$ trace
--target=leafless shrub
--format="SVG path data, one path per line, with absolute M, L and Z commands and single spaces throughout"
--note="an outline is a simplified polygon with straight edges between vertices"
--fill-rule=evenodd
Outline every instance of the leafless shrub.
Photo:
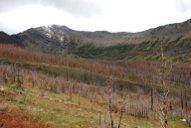
M 142 118 L 146 118 L 149 119 L 150 115 L 150 109 L 147 102 L 138 100 L 139 101 L 134 101 L 134 103 L 130 103 L 128 106 L 127 114 L 138 117 Z

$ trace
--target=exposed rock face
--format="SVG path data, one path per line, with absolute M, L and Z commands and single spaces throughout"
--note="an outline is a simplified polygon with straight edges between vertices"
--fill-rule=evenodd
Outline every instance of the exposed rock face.
M 0 32 L 0 41 L 1 43 L 5 43 L 14 44 L 15 41 L 8 35 L 6 33 L 2 32 Z

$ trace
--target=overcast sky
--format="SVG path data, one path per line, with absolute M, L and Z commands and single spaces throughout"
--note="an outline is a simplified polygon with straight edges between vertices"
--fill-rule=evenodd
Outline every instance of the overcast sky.
M 17 33 L 25 30 L 32 27 L 45 26 L 53 24 L 64 25 L 76 30 L 94 31 L 99 30 L 105 30 L 113 32 L 117 32 L 121 31 L 132 32 L 142 31 L 151 28 L 171 23 L 181 22 L 187 20 L 191 18 L 191 0 L 0 0 L 0 31 L 4 31 L 10 34 Z

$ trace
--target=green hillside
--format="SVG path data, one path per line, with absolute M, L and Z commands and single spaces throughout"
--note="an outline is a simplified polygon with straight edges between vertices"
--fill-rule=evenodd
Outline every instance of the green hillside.
M 156 39 L 144 40 L 146 41 L 139 43 L 141 44 L 128 44 L 124 43 L 117 45 L 106 47 L 95 47 L 93 43 L 86 44 L 76 45 L 72 52 L 74 55 L 86 58 L 96 59 L 113 60 L 138 60 L 155 61 L 159 60 L 159 55 L 161 46 L 162 46 L 168 62 L 183 63 L 189 62 L 191 58 L 190 59 L 191 43 L 191 35 L 181 35 L 171 38 L 167 37 Z

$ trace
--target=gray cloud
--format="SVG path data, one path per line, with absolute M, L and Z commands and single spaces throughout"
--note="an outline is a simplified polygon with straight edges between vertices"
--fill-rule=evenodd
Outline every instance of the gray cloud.
M 191 11 L 191 1 L 189 0 L 175 0 L 176 7 L 181 11 L 185 12 L 186 11 Z
M 47 6 L 51 6 L 56 8 L 67 12 L 73 15 L 77 16 L 86 17 L 90 17 L 95 15 L 100 12 L 100 10 L 96 4 L 88 0 L 0 0 L 0 13 L 3 12 L 9 11 L 22 6 L 27 5 L 34 4 L 38 4 Z

